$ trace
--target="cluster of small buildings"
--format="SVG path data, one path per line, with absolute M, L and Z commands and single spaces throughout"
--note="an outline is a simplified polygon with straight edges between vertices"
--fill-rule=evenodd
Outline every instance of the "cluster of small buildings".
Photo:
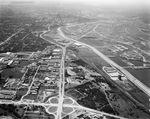
M 12 77 L 5 78 L 5 79 L 2 86 L 2 83 L 0 89 L 4 91 L 2 92 L 0 92 L 0 99 L 10 99 L 10 100 L 15 97 L 16 91 L 21 88 L 25 88 L 28 90 L 30 86 L 30 88 L 29 95 L 30 93 L 29 99 L 31 95 L 32 100 L 33 99 L 32 96 L 34 95 L 38 95 L 40 90 L 41 92 L 43 91 L 47 92 L 51 90 L 58 90 L 58 84 L 60 77 L 60 70 L 62 54 L 62 49 L 58 48 L 50 48 L 52 49 L 47 48 L 47 49 L 43 51 L 22 53 L 10 53 L 12 52 L 5 53 L 1 53 L 0 56 L 0 64 L 2 64 L 0 68 L 0 73 L 5 69 L 9 70 L 14 69 L 17 67 L 20 68 L 20 74 L 18 75 L 22 74 L 22 77 L 18 78 L 12 76 Z M 25 95 L 24 101 L 27 100 L 28 100 L 26 96 Z M 24 61 L 26 62 L 21 62 Z
M 133 51 L 131 51 L 123 53 L 121 56 L 126 58 L 127 59 L 140 60 L 142 61 L 143 59 L 142 55 L 137 51 L 135 50 Z
M 16 91 L 4 90 L 0 90 L 0 99 L 5 100 L 9 100 L 13 99 L 16 93 Z
M 37 97 L 42 93 L 40 92 L 44 92 L 46 96 L 47 91 L 48 92 L 53 92 L 51 91 L 57 92 L 58 90 L 58 84 L 60 77 L 60 69 L 61 63 L 60 65 L 62 54 L 62 50 L 60 49 L 55 49 L 51 52 L 53 53 L 48 52 L 41 55 L 43 56 L 38 60 L 37 65 L 38 63 L 38 69 L 37 69 L 35 74 L 33 78 L 33 80 L 34 80 L 30 89 L 29 94 L 30 95 L 29 100 L 30 100 L 34 99 L 32 97 L 36 98 L 35 97 L 35 96 Z M 49 54 L 51 55 L 48 55 Z M 26 98 L 25 99 L 26 101 Z
M 23 53 L 24 52 L 14 53 L 8 52 L 6 53 L 1 53 L 0 56 L 0 64 L 2 64 L 6 66 L 10 66 L 20 61 L 24 60 L 28 61 L 30 57 L 31 54 L 32 56 L 33 52 Z
M 3 88 L 11 90 L 9 89 L 14 90 L 15 90 L 19 88 L 19 84 L 21 83 L 21 79 L 17 78 L 7 78 L 6 81 L 5 86 L 4 84 Z
M 83 81 L 76 77 L 68 77 L 67 79 L 66 77 L 67 83 L 71 84 L 75 84 L 78 85 L 83 83 Z
M 103 67 L 103 71 L 110 76 L 111 79 L 115 81 L 118 80 L 122 81 L 127 80 L 127 77 L 123 75 L 125 74 L 123 74 L 114 68 L 112 67 Z
M 1 53 L 0 56 L 0 69 L 4 68 L 8 65 L 11 65 L 13 62 L 14 55 L 9 52 L 5 53 Z
M 116 45 L 114 45 L 110 47 L 109 45 L 108 49 L 115 53 L 118 53 L 116 52 L 127 50 L 128 48 L 122 45 L 118 44 Z
M 91 80 L 91 81 L 94 80 L 94 77 L 98 77 L 102 75 L 100 74 L 94 70 L 89 68 L 86 65 L 88 64 L 84 63 L 86 64 L 81 64 L 76 61 L 79 59 L 78 56 L 70 51 L 71 52 L 66 52 L 69 54 L 67 55 L 66 56 L 66 60 L 67 64 L 66 68 L 66 72 L 68 75 L 66 77 L 66 82 L 69 84 L 75 85 L 79 85 L 88 81 Z M 78 45 L 79 47 L 83 45 L 76 43 L 74 43 L 74 45 Z
M 132 84 L 127 77 L 127 76 L 124 75 L 124 74 L 113 67 L 103 67 L 103 70 L 110 78 L 111 79 L 119 86 L 120 86 L 126 90 L 132 90 L 134 86 Z
M 0 84 L 1 82 L 0 88 L 1 90 L 0 95 L 0 99 L 9 100 L 13 99 L 15 97 L 16 93 L 16 92 L 19 88 L 22 82 L 21 77 L 20 77 L 22 74 L 24 72 L 17 71 L 17 75 L 20 75 L 20 76 L 15 77 L 12 77 L 16 75 L 11 73 L 16 73 L 15 70 L 15 69 L 17 70 L 16 66 L 17 67 L 21 68 L 20 69 L 23 67 L 17 66 L 21 60 L 27 60 L 30 54 L 31 53 L 14 53 L 8 52 L 6 53 L 1 53 L 0 56 Z M 13 72 L 11 71 L 14 70 Z
M 113 117 L 102 114 L 99 114 L 91 112 L 88 112 L 84 111 L 86 112 L 80 111 L 82 112 L 78 113 L 78 115 L 76 119 L 88 119 L 86 118 L 91 119 L 112 119 L 110 118 L 115 119 L 121 119 L 119 117 L 117 118 L 118 117 Z

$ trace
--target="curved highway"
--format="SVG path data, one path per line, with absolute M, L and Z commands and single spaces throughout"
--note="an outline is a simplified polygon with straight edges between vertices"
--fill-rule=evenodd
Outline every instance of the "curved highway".
M 89 48 L 93 50 L 96 54 L 102 58 L 109 64 L 113 67 L 119 70 L 133 83 L 138 87 L 150 97 L 150 88 L 149 88 L 146 86 L 136 78 L 132 75 L 126 70 L 122 67 L 117 64 L 102 53 L 95 48 L 89 45 L 79 41 L 73 39 L 65 36 L 61 29 L 63 27 L 59 27 L 61 28 L 58 28 L 58 33 L 63 37 L 66 39 L 77 42 L 78 43 L 88 47 Z

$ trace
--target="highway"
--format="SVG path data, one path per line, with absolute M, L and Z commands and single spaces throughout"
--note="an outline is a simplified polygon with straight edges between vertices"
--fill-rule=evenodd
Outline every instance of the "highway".
M 53 106 L 60 107 L 59 103 L 57 104 L 51 104 L 53 103 L 49 104 L 36 102 L 21 102 L 17 101 L 19 102 L 4 100 L 6 101 L 0 100 L 0 104 L 8 104 L 21 105 L 19 104 L 26 105 L 31 105 L 40 106 L 44 107 L 47 113 L 52 114 L 54 113 L 50 113 L 48 110 L 49 108 Z M 99 111 L 92 109 L 79 105 L 67 104 L 63 104 L 63 107 L 71 107 L 75 109 L 81 110 L 82 109 L 96 114 L 109 116 L 112 117 L 119 119 L 128 119 L 120 116 L 118 116 L 111 114 L 100 111 Z M 57 116 L 56 114 L 55 119 L 62 119 L 61 114 L 61 112 L 59 116 L 58 114 L 58 111 L 61 111 L 62 109 L 58 110 L 57 111 Z
M 64 91 L 65 83 L 65 76 L 63 75 L 65 75 L 64 71 L 65 73 L 64 63 L 66 51 L 66 47 L 62 47 L 62 46 L 53 42 L 48 39 L 45 39 L 43 36 L 44 34 L 50 31 L 50 27 L 53 23 L 53 22 L 48 26 L 48 30 L 43 32 L 40 36 L 41 38 L 51 43 L 53 43 L 58 46 L 61 47 L 63 53 L 62 54 L 61 64 L 60 69 L 60 73 L 59 78 L 60 76 L 59 85 L 59 98 L 58 105 L 56 106 L 58 106 L 57 110 L 56 119 L 61 119 L 61 114 L 63 106 Z
M 99 56 L 102 58 L 113 67 L 119 70 L 133 83 L 138 87 L 150 97 L 150 89 L 137 79 L 126 70 L 117 64 L 102 53 L 95 48 L 89 45 L 84 43 L 70 38 L 65 36 L 60 27 L 58 30 L 58 33 L 63 37 L 68 40 L 74 41 L 84 46 L 86 46 L 91 49 Z
M 61 114 L 63 112 L 62 108 L 63 110 L 63 105 L 64 97 L 65 93 L 64 95 L 65 91 L 64 93 L 65 89 L 65 62 L 66 52 L 66 48 L 71 44 L 73 43 L 72 42 L 68 43 L 63 49 L 63 52 L 62 57 L 60 71 L 60 75 L 59 90 L 59 98 L 58 109 L 56 117 L 56 119 L 62 119 Z
M 67 38 L 63 33 L 62 31 L 61 33 L 61 28 L 58 28 L 60 35 L 67 39 L 68 39 L 71 41 L 64 47 L 63 47 L 58 44 L 54 43 L 56 45 L 60 47 L 61 47 L 62 51 L 61 65 L 60 68 L 60 79 L 58 83 L 59 87 L 59 93 L 58 97 L 55 98 L 58 98 L 59 96 L 58 103 L 54 103 L 50 102 L 49 103 L 39 102 L 30 101 L 29 99 L 29 101 L 23 100 L 24 97 L 29 94 L 30 91 L 33 83 L 34 83 L 35 77 L 38 71 L 40 66 L 37 69 L 32 81 L 26 94 L 23 96 L 22 97 L 20 101 L 4 100 L 0 100 L 0 104 L 11 104 L 18 105 L 22 104 L 27 105 L 33 105 L 40 106 L 44 107 L 47 113 L 52 114 L 55 116 L 55 119 L 62 119 L 63 106 L 64 107 L 68 107 L 73 108 L 73 111 L 69 113 L 69 114 L 74 112 L 76 109 L 78 110 L 82 109 L 96 114 L 102 115 L 109 116 L 120 119 L 127 119 L 119 116 L 118 116 L 103 112 L 92 109 L 79 105 L 75 100 L 70 97 L 69 98 L 78 105 L 70 104 L 63 104 L 64 99 L 64 95 L 66 99 L 67 96 L 65 96 L 65 65 L 66 49 L 67 47 L 74 42 L 74 40 Z M 55 115 L 55 113 L 51 113 L 49 110 L 50 107 L 54 107 L 53 106 L 57 107 L 57 111 Z M 44 40 L 45 40 L 49 42 L 52 42 L 48 39 L 44 39 L 46 38 L 42 37 L 42 35 L 48 31 L 46 31 L 45 31 L 39 36 Z M 49 32 L 50 28 L 50 24 L 48 27 L 48 30 Z M 52 97 L 48 99 L 50 100 L 51 98 L 54 98 L 55 97 Z
M 125 118 L 113 115 L 99 111 L 90 109 L 82 106 L 81 105 L 75 106 L 76 105 L 71 105 L 63 104 L 65 93 L 64 95 L 65 91 L 64 93 L 65 89 L 65 65 L 66 49 L 67 47 L 75 41 L 73 40 L 71 40 L 69 39 L 71 42 L 70 42 L 64 47 L 60 46 L 61 47 L 63 52 L 61 61 L 60 72 L 59 88 L 59 97 L 58 104 L 49 104 L 49 107 L 53 105 L 57 106 L 58 107 L 57 110 L 58 108 L 56 115 L 55 114 L 55 119 L 62 119 L 61 115 L 63 111 L 63 107 L 70 107 L 74 108 L 85 109 L 85 110 L 94 112 L 100 114 L 109 116 L 116 117 L 123 119 L 125 119 Z M 58 32 L 61 34 L 59 35 L 66 39 L 68 39 L 66 36 L 65 36 L 61 30 L 61 26 L 59 29 L 58 27 L 58 31 L 60 31 L 62 32 Z M 45 104 L 42 105 L 45 107 L 45 108 L 47 112 L 48 112 L 48 108 L 46 108 L 48 106 L 44 106 Z M 50 26 L 49 25 L 48 31 L 50 30 Z M 48 39 L 45 39 L 46 40 L 50 42 Z M 43 38 L 44 39 L 42 36 L 41 34 L 41 38 Z M 43 34 L 47 32 L 45 30 L 45 32 Z M 99 25 L 94 26 L 96 27 Z M 60 45 L 56 44 L 58 46 Z
M 60 71 L 60 75 L 59 90 L 59 99 L 58 108 L 57 112 L 56 119 L 61 119 L 61 115 L 63 106 L 64 92 L 65 86 L 65 69 L 64 64 L 65 62 L 66 48 L 67 47 L 63 48 L 63 52 L 62 57 Z

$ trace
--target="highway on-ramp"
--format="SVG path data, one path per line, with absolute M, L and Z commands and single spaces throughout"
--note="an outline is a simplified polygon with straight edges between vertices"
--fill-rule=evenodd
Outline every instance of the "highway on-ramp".
M 126 70 L 122 67 L 117 64 L 109 58 L 95 48 L 89 45 L 79 41 L 73 39 L 65 36 L 61 29 L 61 28 L 62 27 L 58 28 L 58 33 L 63 37 L 68 40 L 74 41 L 84 46 L 86 46 L 91 49 L 99 56 L 102 58 L 113 67 L 119 70 L 133 83 L 144 92 L 150 97 L 150 88 L 149 88 L 146 86 L 136 78 L 132 75 Z

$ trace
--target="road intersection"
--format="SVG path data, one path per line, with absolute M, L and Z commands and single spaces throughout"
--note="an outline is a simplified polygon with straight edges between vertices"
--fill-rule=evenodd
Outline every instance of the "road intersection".
M 59 82 L 59 89 L 58 96 L 49 98 L 45 103 L 30 101 L 31 100 L 22 99 L 27 95 L 28 95 L 31 89 L 33 83 L 35 79 L 35 75 L 33 78 L 33 81 L 32 81 L 26 94 L 22 97 L 20 101 L 10 101 L 2 100 L 1 99 L 0 104 L 6 104 L 23 105 L 28 105 L 26 106 L 33 105 L 40 106 L 44 107 L 46 112 L 50 114 L 54 115 L 55 119 L 63 119 L 62 114 L 63 116 L 71 114 L 77 110 L 81 110 L 80 109 L 84 110 L 101 115 L 110 116 L 115 118 L 124 119 L 126 119 L 125 118 L 111 114 L 100 111 L 99 111 L 82 106 L 77 103 L 73 98 L 65 96 L 65 64 L 66 50 L 68 46 L 75 42 L 79 43 L 85 46 L 87 46 L 93 50 L 98 54 L 100 53 L 92 47 L 80 42 L 69 38 L 65 36 L 61 30 L 61 28 L 58 28 L 58 31 L 59 35 L 66 39 L 70 41 L 65 47 L 64 45 L 64 47 L 58 44 L 53 42 L 50 40 L 43 37 L 44 34 L 50 31 L 50 26 L 48 26 L 48 31 L 42 32 L 44 33 L 40 35 L 41 38 L 51 43 L 53 43 L 62 49 L 62 54 L 60 70 L 60 78 L 58 84 Z M 93 28 L 95 29 L 98 25 L 97 25 Z M 100 56 L 104 57 L 105 58 L 101 53 Z M 39 68 L 38 66 L 38 69 L 36 70 L 36 74 Z M 67 101 L 71 103 L 67 103 L 66 99 L 67 100 L 69 100 Z M 52 101 L 55 100 L 54 102 Z M 83 37 L 82 35 L 81 37 Z
M 137 79 L 126 70 L 122 67 L 117 64 L 102 53 L 95 48 L 89 45 L 84 43 L 77 40 L 75 40 L 71 38 L 65 36 L 62 31 L 60 27 L 58 30 L 58 31 L 61 36 L 68 40 L 73 41 L 89 48 L 93 50 L 93 52 L 95 52 L 98 56 L 102 58 L 113 67 L 118 70 L 119 70 L 124 74 L 126 75 L 128 79 L 138 87 L 150 97 L 150 89 Z M 99 25 L 94 26 L 96 27 Z

